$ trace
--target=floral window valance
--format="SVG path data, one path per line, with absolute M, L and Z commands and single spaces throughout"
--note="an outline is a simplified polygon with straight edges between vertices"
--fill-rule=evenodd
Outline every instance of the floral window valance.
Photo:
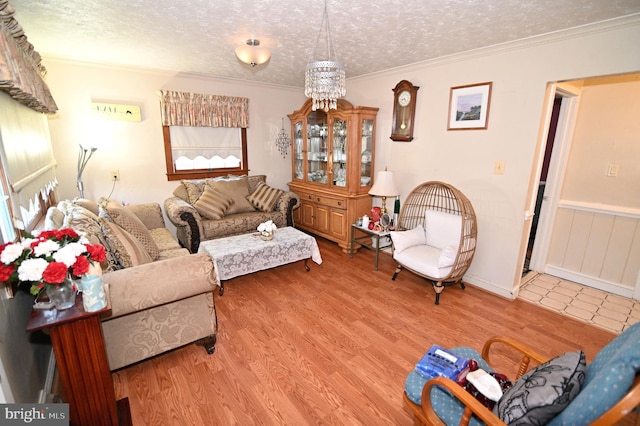
M 222 127 L 245 128 L 249 126 L 249 98 L 200 94 L 171 91 L 160 91 L 161 117 L 163 126 Z
M 6 91 L 12 98 L 34 110 L 45 113 L 55 113 L 58 108 L 44 80 L 46 69 L 41 64 L 41 57 L 28 40 L 22 28 L 14 18 L 15 10 L 9 5 L 8 0 L 0 0 L 0 90 Z

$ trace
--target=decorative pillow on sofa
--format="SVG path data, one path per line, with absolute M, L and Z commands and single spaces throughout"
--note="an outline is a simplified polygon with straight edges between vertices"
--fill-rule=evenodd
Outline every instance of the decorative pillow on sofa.
M 406 249 L 413 246 L 420 245 L 424 245 L 426 242 L 425 235 L 425 231 L 421 224 L 410 230 L 404 231 L 391 231 L 390 234 L 393 243 L 394 249 L 398 253 L 400 253 Z
M 182 184 L 187 194 L 187 201 L 192 205 L 201 197 L 204 188 L 200 185 L 182 179 Z
M 206 185 L 202 194 L 193 205 L 200 215 L 208 219 L 222 219 L 229 208 L 235 202 L 232 198 L 225 194 Z
M 256 208 L 264 212 L 269 212 L 274 210 L 277 202 L 280 197 L 284 192 L 283 190 L 271 187 L 264 183 L 260 183 L 252 194 L 247 197 L 247 200 Z
M 256 210 L 246 198 L 249 194 L 249 188 L 247 178 L 245 175 L 237 179 L 221 180 L 208 180 L 207 183 L 210 187 L 227 195 L 233 199 L 234 203 L 229 208 L 226 213 L 228 215 L 247 212 L 252 212 Z
M 103 217 L 99 217 L 99 222 L 106 241 L 121 267 L 125 268 L 153 262 L 153 260 L 146 250 L 136 238 L 124 229 L 115 223 L 110 222 Z
M 503 421 L 508 424 L 545 424 L 563 410 L 579 394 L 586 372 L 586 362 L 584 353 L 580 351 L 566 353 L 548 361 L 531 370 L 518 379 L 503 395 L 492 411 Z
M 99 212 L 99 204 L 95 201 L 82 198 L 76 198 L 71 202 L 75 205 L 77 205 L 84 208 L 88 210 L 97 216 L 98 216 Z
M 160 257 L 160 252 L 149 231 L 139 218 L 134 214 L 118 203 L 113 201 L 110 201 L 100 206 L 101 210 L 100 216 L 109 218 L 129 233 L 138 240 L 148 253 L 152 260 L 156 260 Z

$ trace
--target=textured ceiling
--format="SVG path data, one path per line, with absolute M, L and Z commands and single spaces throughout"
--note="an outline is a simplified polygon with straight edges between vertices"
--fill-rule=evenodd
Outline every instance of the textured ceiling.
M 304 69 L 314 48 L 320 27 L 324 5 L 322 1 L 296 0 L 9 0 L 32 45 L 44 56 L 107 64 L 125 65 L 259 81 L 300 87 L 304 86 Z M 640 0 L 327 0 L 332 39 L 339 59 L 345 66 L 348 78 L 474 49 L 633 14 L 640 13 Z M 235 58 L 234 49 L 252 36 L 260 40 L 262 45 L 273 51 L 269 63 L 252 68 Z M 323 44 L 318 53 L 327 51 Z

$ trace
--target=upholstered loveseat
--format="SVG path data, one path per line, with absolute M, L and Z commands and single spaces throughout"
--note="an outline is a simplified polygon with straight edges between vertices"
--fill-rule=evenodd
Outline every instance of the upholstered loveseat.
M 165 200 L 164 206 L 167 217 L 177 228 L 176 234 L 181 245 L 194 253 L 198 252 L 199 242 L 224 237 L 253 232 L 260 223 L 271 220 L 279 227 L 293 226 L 292 210 L 299 206 L 299 198 L 295 193 L 270 187 L 266 182 L 266 175 L 255 175 L 253 176 L 230 176 L 218 178 L 195 180 L 183 180 L 173 192 L 173 196 Z
M 51 229 L 70 227 L 87 236 L 91 243 L 104 245 L 108 258 L 102 265 L 104 283 L 108 285 L 112 311 L 102 318 L 102 327 L 110 369 L 114 370 L 181 346 L 197 341 L 203 345 L 209 353 L 213 352 L 216 338 L 217 322 L 214 300 L 213 263 L 208 255 L 190 254 L 188 250 L 181 247 L 166 227 L 159 204 L 151 203 L 124 207 L 118 203 L 106 201 L 100 204 L 86 200 L 62 201 L 48 210 L 45 227 Z

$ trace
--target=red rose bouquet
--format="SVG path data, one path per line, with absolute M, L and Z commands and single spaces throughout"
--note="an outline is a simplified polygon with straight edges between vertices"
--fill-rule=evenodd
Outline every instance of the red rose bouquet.
M 91 262 L 101 262 L 105 260 L 106 254 L 103 246 L 90 244 L 86 238 L 82 237 L 70 228 L 55 230 L 43 231 L 35 235 L 28 234 L 19 242 L 0 245 L 0 282 L 9 284 L 14 283 L 20 285 L 26 283 L 31 284 L 30 293 L 36 295 L 47 285 L 59 285 L 69 278 L 77 278 L 87 273 Z

